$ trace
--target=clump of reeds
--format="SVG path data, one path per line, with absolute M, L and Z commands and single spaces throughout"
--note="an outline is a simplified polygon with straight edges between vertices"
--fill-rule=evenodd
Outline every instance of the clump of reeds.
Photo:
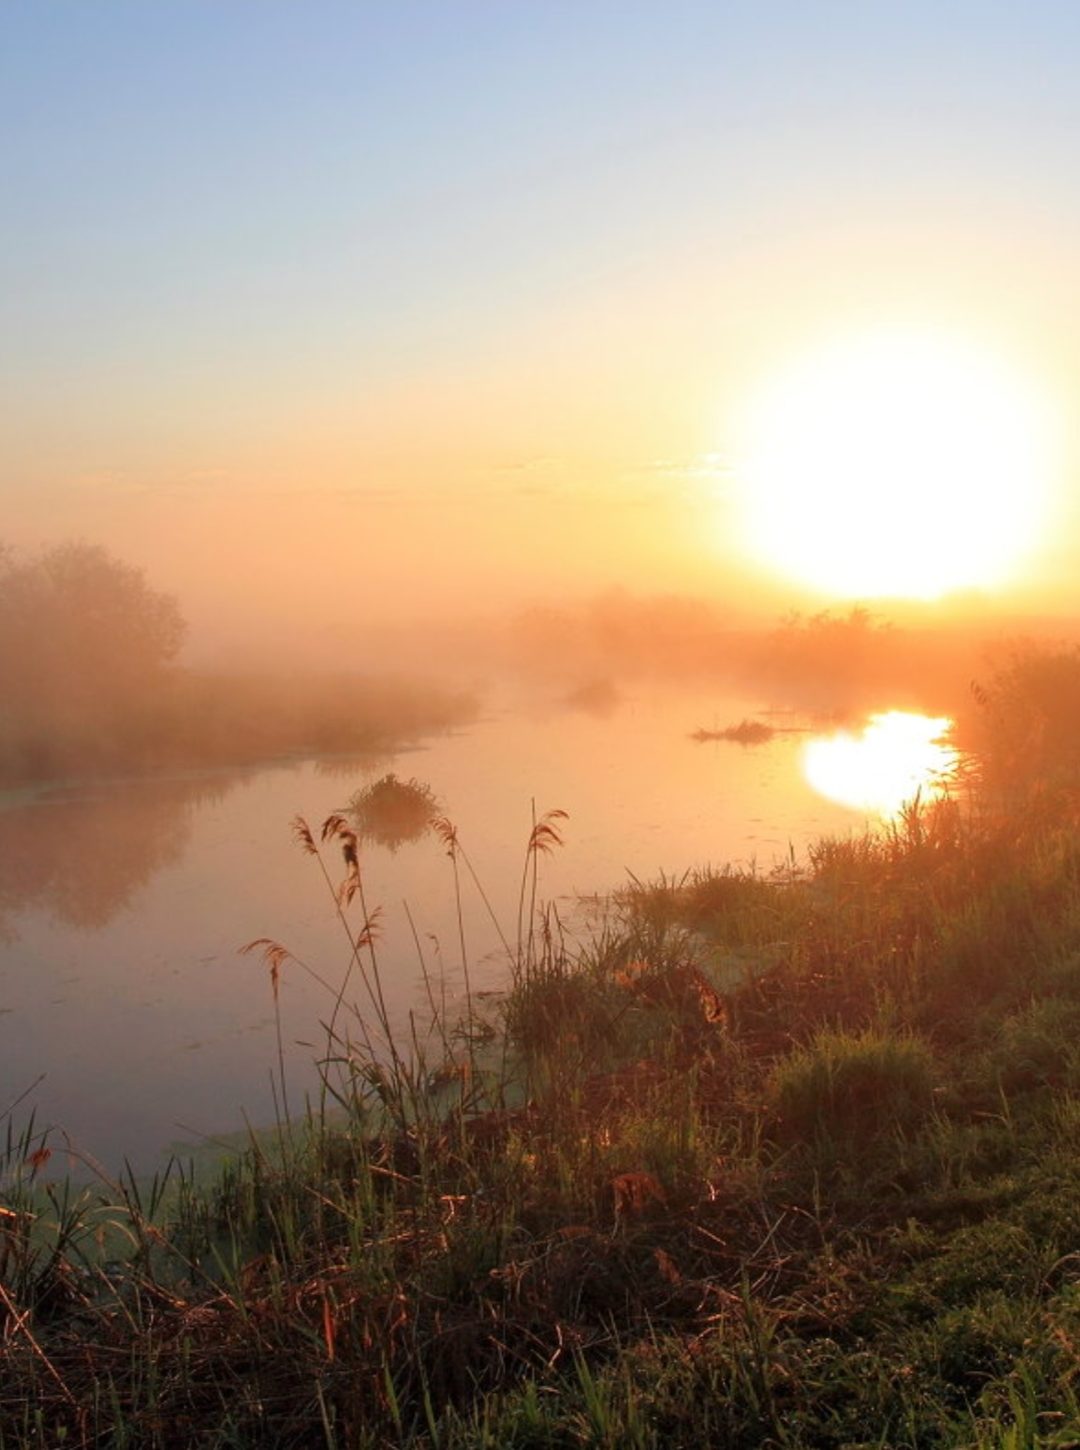
M 404 780 L 391 771 L 353 794 L 345 809 L 361 838 L 395 852 L 404 843 L 420 839 L 431 826 L 440 810 L 438 799 L 429 785 L 414 778 Z

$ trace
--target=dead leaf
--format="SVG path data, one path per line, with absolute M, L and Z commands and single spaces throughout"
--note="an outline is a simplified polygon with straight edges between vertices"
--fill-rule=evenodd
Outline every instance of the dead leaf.
M 628 1215 L 637 1216 L 653 1205 L 667 1206 L 667 1199 L 663 1187 L 654 1176 L 646 1172 L 637 1171 L 617 1175 L 611 1181 L 616 1222 Z

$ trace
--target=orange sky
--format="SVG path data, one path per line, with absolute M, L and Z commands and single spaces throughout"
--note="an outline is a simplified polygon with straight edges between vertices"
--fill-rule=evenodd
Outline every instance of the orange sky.
M 1063 438 L 1052 521 L 1018 591 L 990 604 L 1076 611 L 1080 448 L 1069 406 L 1078 389 L 1080 199 L 1072 150 L 1074 21 L 1052 6 L 1010 16 L 967 6 L 870 19 L 827 4 L 812 22 L 795 6 L 781 28 L 735 6 L 579 7 L 524 5 L 506 14 L 463 0 L 451 25 L 408 4 L 381 15 L 331 3 L 318 24 L 272 2 L 254 33 L 236 9 L 111 6 L 103 19 L 68 10 L 62 29 L 27 10 L 11 32 L 5 104 L 21 147 L 3 256 L 9 287 L 2 373 L 4 537 L 25 545 L 76 536 L 104 543 L 181 596 L 198 646 L 337 635 L 342 619 L 501 614 L 535 598 L 576 596 L 618 585 L 640 593 L 695 592 L 768 614 L 794 603 L 830 603 L 745 557 L 733 502 L 732 421 L 742 401 L 816 340 L 886 324 L 924 322 L 1008 359 L 1060 415 Z

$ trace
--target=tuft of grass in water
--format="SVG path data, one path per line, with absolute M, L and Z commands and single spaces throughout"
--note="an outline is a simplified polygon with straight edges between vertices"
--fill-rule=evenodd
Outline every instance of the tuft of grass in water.
M 390 772 L 353 794 L 348 803 L 345 812 L 352 820 L 361 839 L 372 841 L 395 852 L 404 843 L 420 839 L 432 825 L 439 812 L 439 803 L 431 787 L 415 778 L 403 780 Z
M 728 741 L 746 745 L 760 744 L 771 740 L 777 732 L 775 727 L 761 721 L 745 718 L 739 722 L 721 729 L 710 730 L 700 727 L 691 733 L 691 738 L 700 743 L 711 741 Z

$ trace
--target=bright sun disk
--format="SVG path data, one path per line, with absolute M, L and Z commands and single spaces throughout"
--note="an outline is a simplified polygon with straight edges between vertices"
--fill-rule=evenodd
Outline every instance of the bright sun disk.
M 740 420 L 735 450 L 744 542 L 751 554 L 782 575 L 834 596 L 935 598 L 954 589 L 997 587 L 1013 577 L 1044 531 L 1051 474 L 1051 434 L 1048 411 L 1033 386 L 986 351 L 934 333 L 896 330 L 850 339 L 809 354 L 783 371 L 753 399 Z

